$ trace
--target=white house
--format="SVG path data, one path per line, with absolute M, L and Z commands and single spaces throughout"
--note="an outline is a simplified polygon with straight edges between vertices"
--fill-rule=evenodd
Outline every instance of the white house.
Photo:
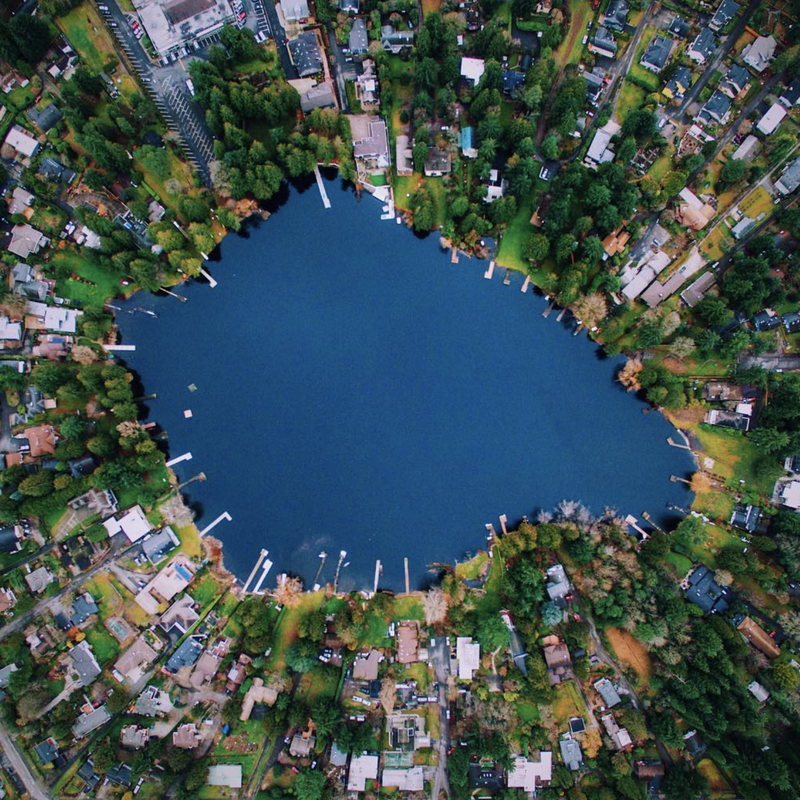
M 756 126 L 759 131 L 765 135 L 771 135 L 778 127 L 787 114 L 786 109 L 778 103 L 774 103 L 759 121 Z
M 478 84 L 485 70 L 485 63 L 483 59 L 470 57 L 462 57 L 461 64 L 460 74 L 474 86 Z
M 20 155 L 24 157 L 31 157 L 36 154 L 40 146 L 38 141 L 27 133 L 21 128 L 15 125 L 9 131 L 4 142 L 14 149 Z

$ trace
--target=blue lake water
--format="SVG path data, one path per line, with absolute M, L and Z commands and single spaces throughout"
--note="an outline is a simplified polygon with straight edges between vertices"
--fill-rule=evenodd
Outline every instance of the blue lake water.
M 209 478 L 186 489 L 201 528 L 226 511 L 232 516 L 212 531 L 224 542 L 226 567 L 244 579 L 263 546 L 275 563 L 266 585 L 273 587 L 276 573 L 287 569 L 313 582 L 322 549 L 330 555 L 321 580 L 331 580 L 340 549 L 349 552 L 339 586 L 371 589 L 376 558 L 383 563 L 382 587 L 402 588 L 404 557 L 408 557 L 413 586 L 427 580 L 429 562 L 451 562 L 484 545 L 487 522 L 499 529 L 498 514 L 516 520 L 566 499 L 580 500 L 598 514 L 607 506 L 641 517 L 643 510 L 665 523 L 668 504 L 686 505 L 692 496 L 669 475 L 688 475 L 693 467 L 686 452 L 666 445 L 672 426 L 614 381 L 619 360 L 598 358 L 596 346 L 551 317 L 543 319 L 544 299 L 520 292 L 520 276 L 504 287 L 499 269 L 491 282 L 483 278 L 486 262 L 463 259 L 455 266 L 434 235 L 419 241 L 406 227 L 380 220 L 381 204 L 328 182 L 333 209 L 325 210 L 315 187 L 292 197 L 271 219 L 223 242 L 219 262 L 210 266 L 219 286 L 196 283 L 178 289 L 189 301 L 138 295 L 124 306 L 154 308 L 160 316 L 118 314 L 124 342 L 137 346 L 124 360 L 140 375 L 146 392 L 159 394 L 149 405 L 149 417 L 168 432 L 170 457 L 191 451 L 193 459 L 175 466 L 181 481 L 203 471 Z

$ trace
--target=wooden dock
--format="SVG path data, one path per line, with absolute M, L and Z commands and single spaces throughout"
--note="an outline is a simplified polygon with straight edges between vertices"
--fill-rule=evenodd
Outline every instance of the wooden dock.
M 257 560 L 255 565 L 243 587 L 243 591 L 247 592 L 249 586 L 256 574 L 264 559 L 268 555 L 268 551 L 266 549 L 262 549 Z
M 314 171 L 317 184 L 323 202 L 324 208 L 328 209 L 331 208 L 331 204 L 327 194 L 325 186 L 318 166 L 314 166 Z
M 528 289 L 531 282 L 531 280 L 530 276 L 526 276 L 526 277 L 522 285 L 521 290 L 522 293 L 526 293 Z
M 203 277 L 207 279 L 211 288 L 215 288 L 218 284 L 218 283 L 205 269 L 201 268 L 200 272 Z
M 191 451 L 180 456 L 174 458 L 165 463 L 167 467 L 171 467 L 181 462 L 191 460 L 192 456 Z
M 231 522 L 232 518 L 228 512 L 223 512 L 211 523 L 202 530 L 199 534 L 200 537 L 204 536 L 220 523 L 220 522 L 225 521 Z
M 492 279 L 493 275 L 495 264 L 494 260 L 492 260 L 484 274 L 484 279 Z
M 104 344 L 103 347 L 104 351 L 109 352 L 132 352 L 136 350 L 136 345 L 118 345 Z
M 649 538 L 649 534 L 645 531 L 639 526 L 638 521 L 633 515 L 630 514 L 625 517 L 625 522 L 631 527 L 645 539 Z

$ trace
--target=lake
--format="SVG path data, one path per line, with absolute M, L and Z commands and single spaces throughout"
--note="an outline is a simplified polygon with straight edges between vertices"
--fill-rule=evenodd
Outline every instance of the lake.
M 332 208 L 325 211 L 316 187 L 297 192 L 268 220 L 224 240 L 218 261 L 209 267 L 219 286 L 196 282 L 176 289 L 189 301 L 139 294 L 122 307 L 155 309 L 158 319 L 141 313 L 118 313 L 124 343 L 137 347 L 124 360 L 140 376 L 145 392 L 158 394 L 148 405 L 149 417 L 168 433 L 171 458 L 191 451 L 193 458 L 174 467 L 181 481 L 204 471 L 209 480 L 191 484 L 186 490 L 201 529 L 226 511 L 231 516 L 212 530 L 224 542 L 225 566 L 244 580 L 264 547 L 275 564 L 265 586 L 273 587 L 279 571 L 295 572 L 312 584 L 323 549 L 329 555 L 321 577 L 331 581 L 340 549 L 347 552 L 339 587 L 371 590 L 376 558 L 384 564 L 380 586 L 402 589 L 404 556 L 408 558 L 413 587 L 428 581 L 430 562 L 452 562 L 485 545 L 487 522 L 499 529 L 499 514 L 514 522 L 566 499 L 579 500 L 597 514 L 609 505 L 623 514 L 648 512 L 661 523 L 669 522 L 668 504 L 687 505 L 692 499 L 684 484 L 670 482 L 670 475 L 687 476 L 693 470 L 689 454 L 666 444 L 672 426 L 614 381 L 621 359 L 603 359 L 584 333 L 573 338 L 572 327 L 542 316 L 546 300 L 522 291 L 520 275 L 504 286 L 502 269 L 485 281 L 486 262 L 463 258 L 454 265 L 434 234 L 421 241 L 404 226 L 380 219 L 381 203 L 328 180 Z

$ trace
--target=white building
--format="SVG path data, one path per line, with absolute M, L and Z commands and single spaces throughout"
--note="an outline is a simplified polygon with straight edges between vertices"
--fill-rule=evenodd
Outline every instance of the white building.
M 760 36 L 743 49 L 741 55 L 743 62 L 754 70 L 759 73 L 763 72 L 774 58 L 777 45 L 776 40 L 771 36 Z
M 787 114 L 786 110 L 783 106 L 776 102 L 770 108 L 759 121 L 756 128 L 765 135 L 771 135 L 778 127 Z
M 485 70 L 485 63 L 483 59 L 470 57 L 462 57 L 461 61 L 460 74 L 475 87 L 478 84 Z
M 781 490 L 780 494 L 781 504 L 794 510 L 800 510 L 800 481 L 794 480 L 784 484 Z
M 21 128 L 15 125 L 9 131 L 5 140 L 5 144 L 11 146 L 21 157 L 32 157 L 39 150 L 39 142 Z
M 475 673 L 480 667 L 480 644 L 472 641 L 472 637 L 458 637 L 456 641 L 456 656 L 458 664 L 458 674 L 459 680 L 470 682 L 472 681 Z
M 112 517 L 104 521 L 103 524 L 107 531 L 110 538 L 121 532 L 124 533 L 132 544 L 142 538 L 150 532 L 152 528 L 141 507 L 137 504 L 118 520 Z
M 542 785 L 548 783 L 552 780 L 552 752 L 546 751 L 540 753 L 539 761 L 531 761 L 521 756 L 515 758 L 512 766 L 507 775 L 507 784 L 509 789 L 520 789 L 527 794 L 535 794 Z
M 371 755 L 364 753 L 357 757 L 353 756 L 351 760 L 348 778 L 347 787 L 348 791 L 360 793 L 365 791 L 366 787 L 366 780 L 377 780 L 379 760 L 378 755 Z

